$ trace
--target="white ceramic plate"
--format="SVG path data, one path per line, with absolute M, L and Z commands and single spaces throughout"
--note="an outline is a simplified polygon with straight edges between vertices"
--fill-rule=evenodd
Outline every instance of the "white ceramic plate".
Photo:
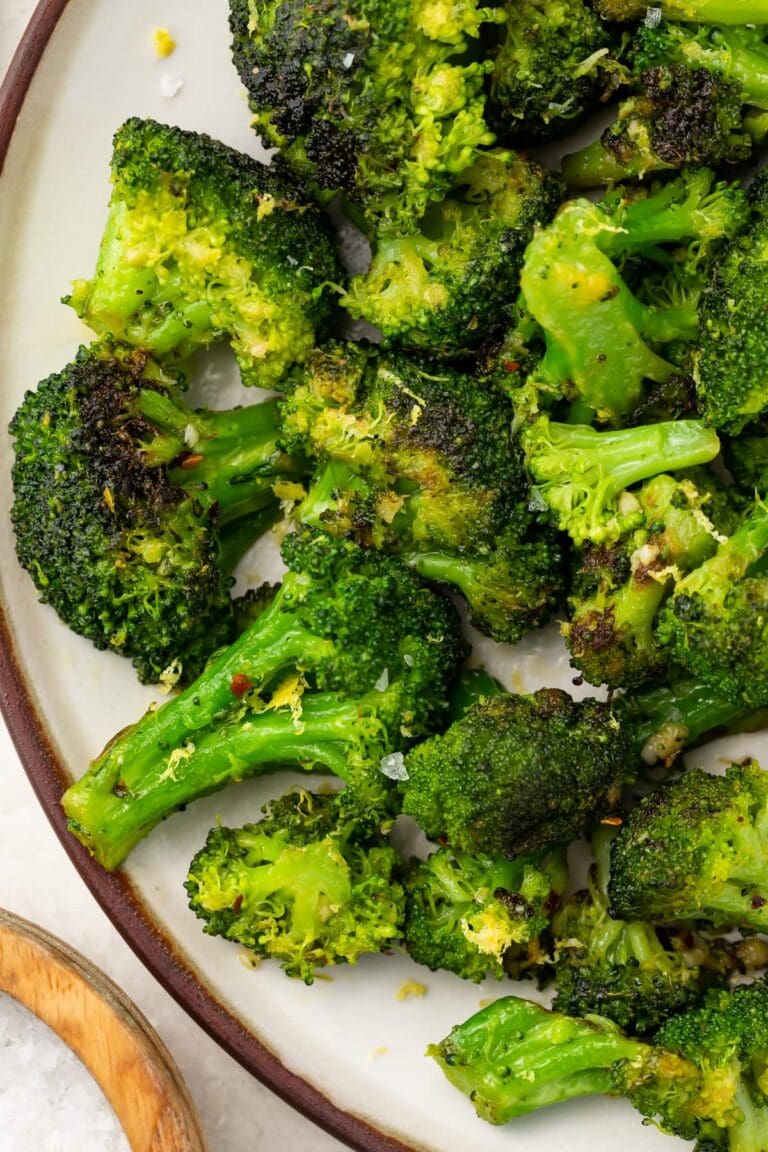
M 535 1143 L 540 1152 L 612 1150 L 643 1152 L 676 1147 L 621 1102 L 586 1100 L 498 1129 L 483 1125 L 423 1051 L 478 1008 L 483 1000 L 516 991 L 532 996 L 532 986 L 491 983 L 478 988 L 448 974 L 432 974 L 402 957 L 372 957 L 306 987 L 267 963 L 254 972 L 241 963 L 237 947 L 205 936 L 187 908 L 183 883 L 187 866 L 217 816 L 234 825 L 256 818 L 263 801 L 297 779 L 281 777 L 247 782 L 199 803 L 167 822 L 132 854 L 124 877 L 104 877 L 66 833 L 60 807 L 59 764 L 70 778 L 79 775 L 113 733 L 139 716 L 154 694 L 136 684 L 130 665 L 71 634 L 37 598 L 31 581 L 16 563 L 9 517 L 11 445 L 5 429 L 25 390 L 68 362 L 89 333 L 59 300 L 74 277 L 91 275 L 105 218 L 112 133 L 127 116 L 147 116 L 211 134 L 258 157 L 264 155 L 251 131 L 245 96 L 230 62 L 226 0 L 49 0 L 38 13 L 37 37 L 52 34 L 39 67 L 17 65 L 15 97 L 6 91 L 6 114 L 30 72 L 35 71 L 0 178 L 0 318 L 0 591 L 7 635 L 0 649 L 0 679 L 8 720 L 41 801 L 98 900 L 149 967 L 211 1034 L 272 1087 L 336 1134 L 365 1150 L 425 1149 L 431 1152 L 506 1152 Z M 512 690 L 530 690 L 547 684 L 572 689 L 572 673 L 554 628 L 511 651 L 481 641 L 476 650 Z M 230 359 L 215 355 L 201 364 L 201 387 L 229 403 L 238 385 Z M 261 545 L 246 563 L 247 579 L 258 582 L 275 574 L 275 550 Z M 166 61 L 153 56 L 149 36 L 156 25 L 167 25 L 178 40 L 178 50 Z M 426 997 L 399 1001 L 396 993 L 412 978 L 427 986 Z M 757 738 L 729 742 L 729 756 L 761 751 Z M 713 744 L 695 760 L 712 766 L 726 749 Z M 174 99 L 163 95 L 164 77 L 184 82 Z

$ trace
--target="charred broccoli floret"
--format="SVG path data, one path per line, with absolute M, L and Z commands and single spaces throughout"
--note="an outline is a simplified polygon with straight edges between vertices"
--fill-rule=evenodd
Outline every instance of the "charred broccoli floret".
M 692 771 L 653 792 L 633 809 L 611 848 L 611 874 L 608 891 L 612 909 L 617 916 L 659 923 L 704 919 L 718 926 L 738 926 L 764 932 L 768 921 L 768 869 L 764 847 L 768 824 L 768 777 L 755 762 L 729 766 L 725 777 L 711 776 L 701 770 Z
M 277 406 L 274 400 L 231 411 L 193 411 L 179 398 L 174 382 L 147 354 L 105 342 L 80 351 L 77 360 L 27 394 L 9 427 L 15 441 L 13 521 L 19 560 L 32 577 L 43 601 L 52 605 L 65 623 L 97 645 L 131 657 L 142 681 L 155 681 L 170 667 L 175 679 L 192 680 L 215 649 L 234 640 L 237 631 L 236 610 L 231 597 L 232 571 L 244 552 L 275 518 L 280 484 L 302 476 L 302 463 L 280 450 Z
M 328 224 L 320 212 L 307 205 L 289 179 L 208 137 L 147 120 L 131 119 L 116 132 L 112 162 L 112 192 L 108 219 L 93 279 L 76 281 L 66 301 L 93 330 L 126 342 L 162 358 L 185 356 L 220 339 L 230 340 L 245 383 L 272 387 L 292 363 L 304 360 L 329 315 L 328 283 L 341 277 Z
M 599 205 L 584 200 L 568 201 L 550 226 L 537 231 L 527 251 L 520 281 L 526 307 L 544 331 L 547 352 L 517 402 L 535 410 L 538 393 L 579 402 L 580 416 L 620 425 L 642 401 L 645 381 L 665 382 L 678 370 L 684 347 L 697 339 L 701 275 L 680 276 L 674 268 L 648 301 L 638 297 L 626 283 L 619 263 L 630 255 L 668 264 L 671 260 L 670 244 L 689 252 L 697 267 L 714 256 L 719 242 L 737 234 L 748 221 L 746 195 L 735 185 L 715 184 L 711 170 L 698 169 L 668 183 L 644 197 L 613 196 Z
M 548 509 L 558 527 L 569 534 L 577 546 L 588 542 L 598 545 L 615 543 L 622 535 L 647 524 L 647 516 L 638 497 L 628 489 L 646 479 L 669 470 L 681 470 L 712 461 L 720 451 L 717 434 L 702 422 L 693 420 L 647 425 L 616 431 L 597 431 L 589 426 L 553 423 L 543 415 L 524 429 L 522 438 L 528 469 L 532 478 L 534 499 Z
M 732 529 L 737 514 L 727 496 L 704 471 L 677 480 L 665 474 L 654 478 L 633 493 L 624 493 L 625 515 L 632 497 L 636 502 L 643 521 L 612 544 L 585 544 L 570 588 L 568 621 L 561 627 L 573 662 L 589 683 L 631 688 L 664 675 L 669 659 L 667 650 L 659 644 L 656 635 L 658 612 L 680 575 L 692 570 L 715 553 L 722 531 Z
M 192 911 L 205 922 L 203 931 L 239 943 L 255 955 L 278 960 L 288 975 L 299 977 L 310 985 L 318 968 L 341 963 L 355 964 L 361 955 L 391 947 L 403 933 L 404 893 L 400 882 L 401 860 L 381 831 L 346 811 L 337 794 L 322 796 L 296 790 L 265 806 L 261 821 L 236 829 L 217 826 L 209 834 L 205 845 L 193 859 L 185 885 Z
M 567 1015 L 606 1017 L 633 1034 L 645 1035 L 654 1032 L 671 1016 L 692 1006 L 700 998 L 711 973 L 688 960 L 682 939 L 671 936 L 665 941 L 653 926 L 638 920 L 615 920 L 610 914 L 606 891 L 609 877 L 609 851 L 616 829 L 603 827 L 591 836 L 595 862 L 590 871 L 588 889 L 568 897 L 554 915 L 552 925 L 554 940 L 556 995 L 552 1008 Z
M 471 1098 L 479 1117 L 496 1124 L 552 1104 L 595 1093 L 628 1098 L 639 1112 L 670 1134 L 698 1141 L 699 1152 L 756 1152 L 768 1143 L 768 1097 L 763 1090 L 768 1074 L 768 986 L 762 982 L 710 993 L 705 1003 L 674 1018 L 658 1032 L 652 1045 L 625 1036 L 614 1024 L 599 1017 L 582 1020 L 548 1011 L 535 1003 L 513 997 L 502 998 L 454 1029 L 448 1037 L 430 1050 L 450 1082 Z
M 451 682 L 465 651 L 456 614 L 449 601 L 427 588 L 398 561 L 304 529 L 285 537 L 281 551 L 289 570 L 274 597 L 240 638 L 211 661 L 200 678 L 178 696 L 118 735 L 62 798 L 71 830 L 106 869 L 113 869 L 160 820 L 193 800 L 255 773 L 288 766 L 334 772 L 346 782 L 350 806 L 367 810 L 385 802 L 383 758 L 397 756 L 415 740 L 439 727 L 446 712 Z
M 508 976 L 518 978 L 543 965 L 548 959 L 548 934 L 553 913 L 567 882 L 567 868 L 562 855 L 508 859 L 441 848 L 415 867 L 406 880 L 405 946 L 413 959 L 434 971 L 444 969 L 477 983 L 489 974 L 499 979 Z
M 528 629 L 544 624 L 559 597 L 561 582 L 560 550 L 551 530 L 539 524 L 529 506 L 527 482 L 511 436 L 512 411 L 506 399 L 465 372 L 379 353 L 358 344 L 333 344 L 315 351 L 296 377 L 282 409 L 285 447 L 300 448 L 319 461 L 318 471 L 296 513 L 300 521 L 371 548 L 397 553 L 425 577 L 456 588 L 467 600 L 474 624 L 497 639 L 514 642 Z
M 472 351 L 486 344 L 510 324 L 523 256 L 535 226 L 550 222 L 563 196 L 560 181 L 537 163 L 507 152 L 485 152 L 461 175 L 447 198 L 430 206 L 414 232 L 380 231 L 375 237 L 375 254 L 369 272 L 354 279 L 342 303 L 352 316 L 364 319 L 380 329 L 387 343 L 413 349 L 424 349 L 442 358 Z
M 762 564 L 768 545 L 768 506 L 758 501 L 734 533 L 721 543 L 713 556 L 677 581 L 673 594 L 661 612 L 657 633 L 659 642 L 667 647 L 672 658 L 696 678 L 710 684 L 720 693 L 753 708 L 763 707 L 768 699 L 768 678 L 765 656 L 766 646 L 768 583 Z
M 589 3 L 584 0 L 513 0 L 507 4 L 502 44 L 496 56 L 491 82 L 488 119 L 502 140 L 530 142 L 554 138 L 572 130 L 613 86 L 613 62 L 610 55 L 619 48 L 619 36 L 613 27 L 600 19 Z
M 382 0 L 354 0 L 349 4 L 326 0 L 319 6 L 300 0 L 230 0 L 234 61 L 255 113 L 254 126 L 268 145 L 280 147 L 283 160 L 321 196 L 342 190 L 372 219 L 385 220 L 407 231 L 421 218 L 429 204 L 448 195 L 458 175 L 471 165 L 479 148 L 495 140 L 485 121 L 484 81 L 493 64 L 485 58 L 486 30 L 504 20 L 503 10 L 464 0 L 446 7 L 427 0 L 408 0 L 397 7 Z

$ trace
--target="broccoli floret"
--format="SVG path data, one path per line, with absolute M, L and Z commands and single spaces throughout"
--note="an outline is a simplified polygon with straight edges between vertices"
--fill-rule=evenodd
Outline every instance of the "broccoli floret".
M 755 214 L 749 229 L 731 243 L 714 268 L 711 281 L 701 300 L 699 349 L 696 356 L 695 372 L 699 404 L 703 415 L 715 426 L 736 436 L 768 408 L 768 389 L 765 382 L 764 352 L 768 338 L 768 316 L 764 303 L 768 285 L 768 180 L 761 174 L 750 191 Z
M 668 664 L 668 652 L 658 644 L 655 632 L 658 612 L 679 577 L 713 555 L 724 530 L 732 528 L 737 514 L 727 496 L 704 473 L 679 479 L 666 475 L 655 477 L 632 494 L 642 515 L 642 524 L 626 533 L 615 543 L 594 545 L 587 543 L 582 551 L 569 596 L 569 620 L 561 627 L 574 664 L 590 683 L 629 688 L 663 676 Z M 629 505 L 630 493 L 624 493 L 624 506 Z
M 400 880 L 401 860 L 382 832 L 349 815 L 336 795 L 321 796 L 296 790 L 265 806 L 262 821 L 236 829 L 215 827 L 192 862 L 186 882 L 191 910 L 205 922 L 203 931 L 241 944 L 253 954 L 278 960 L 287 974 L 312 984 L 316 969 L 339 963 L 355 964 L 361 955 L 391 947 L 402 934 L 405 897 Z
M 278 448 L 279 423 L 276 402 L 270 401 L 231 411 L 194 411 L 180 400 L 172 379 L 145 353 L 105 343 L 82 349 L 74 362 L 27 393 L 9 428 L 15 439 L 12 516 L 19 560 L 32 577 L 43 601 L 51 605 L 67 625 L 97 645 L 131 657 L 143 682 L 155 681 L 170 667 L 176 680 L 193 680 L 215 648 L 234 640 L 237 631 L 236 612 L 231 598 L 232 572 L 240 557 L 276 517 L 280 483 L 302 475 L 302 463 Z
M 756 1152 L 768 1142 L 768 1098 L 764 1091 L 768 1070 L 768 986 L 762 981 L 734 989 L 711 992 L 705 1003 L 674 1018 L 658 1032 L 652 1045 L 626 1037 L 613 1023 L 599 1017 L 581 1020 L 546 1010 L 537 1004 L 514 997 L 502 998 L 454 1029 L 446 1039 L 429 1050 L 451 1082 L 471 1099 L 479 1116 L 496 1125 L 548 1105 L 595 1093 L 624 1097 L 665 1132 L 698 1141 L 700 1152 Z
M 532 390 L 575 401 L 602 422 L 620 423 L 642 402 L 644 381 L 666 382 L 679 368 L 669 358 L 676 353 L 675 345 L 693 342 L 697 337 L 701 276 L 673 277 L 671 290 L 646 303 L 631 291 L 618 264 L 630 254 L 669 263 L 672 254 L 663 245 L 683 246 L 697 257 L 696 268 L 716 254 L 718 242 L 736 235 L 745 225 L 749 216 L 745 194 L 735 185 L 714 184 L 712 171 L 700 168 L 666 184 L 644 198 L 612 197 L 599 206 L 585 200 L 570 201 L 561 209 L 551 226 L 537 231 L 526 253 L 521 279 L 525 306 L 544 331 L 547 353 L 523 392 L 518 407 Z
M 589 426 L 553 423 L 543 415 L 524 429 L 521 438 L 533 484 L 532 496 L 549 510 L 557 526 L 568 533 L 576 544 L 610 544 L 647 523 L 647 515 L 631 486 L 667 470 L 680 470 L 710 462 L 720 452 L 717 434 L 701 422 L 692 420 L 648 425 L 616 431 L 597 431 Z
M 552 928 L 555 940 L 555 975 L 557 992 L 552 1008 L 567 1015 L 584 1017 L 593 1014 L 611 1019 L 625 1031 L 642 1035 L 656 1031 L 667 1018 L 690 1007 L 701 997 L 705 983 L 712 976 L 708 970 L 689 961 L 682 941 L 671 936 L 667 943 L 654 927 L 639 920 L 628 921 L 615 919 L 610 915 L 606 889 L 609 875 L 608 856 L 616 829 L 603 827 L 593 834 L 592 846 L 596 861 L 590 872 L 588 889 L 570 896 L 554 914 Z
M 506 5 L 507 18 L 503 30 L 504 39 L 496 57 L 491 82 L 488 119 L 502 140 L 545 140 L 557 137 L 573 129 L 613 86 L 613 63 L 610 54 L 619 48 L 619 38 L 615 29 L 601 20 L 586 0 L 519 0 Z
M 413 228 L 431 202 L 442 200 L 451 190 L 457 176 L 473 163 L 477 150 L 495 140 L 485 121 L 484 80 L 494 64 L 484 56 L 487 30 L 505 19 L 503 10 L 464 0 L 446 7 L 427 0 L 408 0 L 397 7 L 383 0 L 354 0 L 346 5 L 330 0 L 320 8 L 303 0 L 230 0 L 234 61 L 255 113 L 254 126 L 266 143 L 280 148 L 283 160 L 320 195 L 342 190 L 372 219 L 385 220 L 405 231 Z
M 512 411 L 508 400 L 478 379 L 456 369 L 378 353 L 375 349 L 353 344 L 333 344 L 315 351 L 297 376 L 282 409 L 285 447 L 300 448 L 319 460 L 319 469 L 296 513 L 300 521 L 371 548 L 397 553 L 426 578 L 455 587 L 467 600 L 473 622 L 496 639 L 515 643 L 527 629 L 543 625 L 559 598 L 562 576 L 560 549 L 551 530 L 540 526 L 529 507 L 528 488 L 521 461 L 511 439 Z
M 612 910 L 617 916 L 660 923 L 703 918 L 717 926 L 738 926 L 764 932 L 768 921 L 768 870 L 764 846 L 768 825 L 768 776 L 754 762 L 729 766 L 725 777 L 711 776 L 701 770 L 692 771 L 649 795 L 632 811 L 611 848 L 611 875 L 608 889 Z
M 768 507 L 760 502 L 754 506 L 734 533 L 722 542 L 713 556 L 676 583 L 674 593 L 660 614 L 657 634 L 659 642 L 668 649 L 673 660 L 698 679 L 710 684 L 721 694 L 755 708 L 763 707 L 768 699 L 765 653 L 766 607 L 768 603 L 768 582 L 761 566 L 768 544 Z
M 375 236 L 375 256 L 369 272 L 355 279 L 342 303 L 352 316 L 366 320 L 381 330 L 386 343 L 412 349 L 425 349 L 441 358 L 469 352 L 487 344 L 510 324 L 524 251 L 536 226 L 549 223 L 562 199 L 561 182 L 537 163 L 507 152 L 484 152 L 459 179 L 447 199 L 431 205 L 413 233 L 382 231 Z
M 330 308 L 326 285 L 341 278 L 328 223 L 317 209 L 308 207 L 289 179 L 210 138 L 146 120 L 130 119 L 117 131 L 114 143 L 110 211 L 93 279 L 76 281 L 67 301 L 91 328 L 164 358 L 185 356 L 222 338 L 231 341 L 244 383 L 272 387 L 292 363 L 302 361 L 314 344 L 316 329 L 324 327 Z
M 653 6 L 659 8 L 665 18 L 671 20 L 742 25 L 768 23 L 768 0 L 660 0 Z M 644 18 L 648 10 L 647 0 L 594 0 L 598 15 L 609 21 L 630 21 Z
M 753 500 L 755 495 L 768 490 L 768 425 L 764 420 L 750 425 L 739 437 L 729 439 L 723 444 L 724 459 L 729 472 L 733 477 L 739 491 L 749 501 Z
M 113 869 L 160 820 L 195 799 L 255 773 L 288 766 L 334 772 L 348 784 L 349 805 L 368 809 L 385 802 L 382 759 L 399 755 L 409 744 L 439 727 L 446 713 L 452 679 L 465 653 L 458 618 L 450 602 L 426 587 L 400 562 L 306 530 L 285 536 L 281 552 L 289 570 L 273 599 L 237 641 L 211 661 L 199 679 L 178 696 L 118 735 L 62 798 L 71 829 L 105 868 Z
M 443 847 L 415 867 L 406 880 L 406 915 L 404 941 L 411 958 L 435 971 L 444 969 L 477 983 L 487 975 L 521 977 L 548 962 L 548 933 L 553 912 L 564 889 L 568 873 L 564 858 L 558 854 L 541 857 L 505 859 L 483 854 L 470 855 Z
M 577 702 L 558 689 L 543 689 L 531 695 L 501 695 L 480 701 L 445 732 L 420 744 L 406 756 L 407 780 L 401 785 L 404 811 L 413 817 L 430 839 L 447 841 L 454 850 L 497 855 L 529 854 L 578 837 L 594 818 L 611 813 L 619 803 L 622 785 L 636 767 L 632 757 L 632 732 L 621 725 L 611 705 L 592 700 Z

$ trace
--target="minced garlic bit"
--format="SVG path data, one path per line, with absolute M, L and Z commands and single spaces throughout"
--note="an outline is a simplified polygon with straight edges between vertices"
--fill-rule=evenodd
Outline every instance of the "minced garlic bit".
M 401 1001 L 413 998 L 419 998 L 423 997 L 427 994 L 428 990 L 427 986 L 420 982 L 413 980 L 407 980 L 399 989 L 396 994 L 396 1000 Z
M 152 33 L 152 43 L 156 56 L 160 58 L 167 58 L 173 53 L 176 47 L 176 42 L 168 29 L 164 27 L 156 27 Z

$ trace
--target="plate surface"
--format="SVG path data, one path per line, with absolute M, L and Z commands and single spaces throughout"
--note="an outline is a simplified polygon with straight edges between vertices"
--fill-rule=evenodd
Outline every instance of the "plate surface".
M 105 217 L 112 133 L 129 115 L 149 116 L 215 136 L 256 156 L 265 157 L 250 129 L 246 100 L 228 57 L 227 0 L 69 0 L 37 68 L 11 143 L 0 184 L 0 250 L 4 253 L 0 293 L 0 476 L 0 607 L 5 617 L 5 637 L 0 627 L 0 692 L 12 732 L 44 808 L 94 894 L 139 956 L 188 1011 L 237 1058 L 292 1103 L 351 1145 L 373 1152 L 405 1147 L 430 1152 L 503 1152 L 535 1143 L 540 1152 L 612 1150 L 643 1152 L 681 1147 L 639 1121 L 632 1109 L 620 1102 L 586 1100 L 498 1130 L 482 1124 L 423 1052 L 488 999 L 517 990 L 533 996 L 531 985 L 469 985 L 448 974 L 432 974 L 402 957 L 370 957 L 307 988 L 267 963 L 253 972 L 242 964 L 236 946 L 204 936 L 186 906 L 183 882 L 189 861 L 218 815 L 228 824 L 255 819 L 264 800 L 300 778 L 286 775 L 234 786 L 172 818 L 135 851 L 122 877 L 106 877 L 66 834 L 58 802 L 62 780 L 79 775 L 112 734 L 137 718 L 155 695 L 135 682 L 130 665 L 69 633 L 49 608 L 39 605 L 32 583 L 16 564 L 9 520 L 11 445 L 5 429 L 25 390 L 66 363 L 90 334 L 59 300 L 73 278 L 91 275 Z M 511 651 L 480 640 L 475 650 L 511 689 L 530 690 L 546 684 L 574 690 L 567 658 L 554 628 Z M 221 354 L 201 360 L 198 387 L 210 403 L 229 404 L 239 389 L 233 363 Z M 714 767 L 722 755 L 760 754 L 763 738 L 750 737 L 710 746 L 694 762 Z M 249 583 L 274 577 L 277 561 L 273 545 L 259 546 L 244 563 Z M 151 30 L 166 24 L 178 40 L 178 50 L 167 60 L 156 60 L 149 45 Z M 396 993 L 407 980 L 417 980 L 428 988 L 424 998 L 399 1000 Z M 173 99 L 162 94 L 180 79 L 184 84 Z

